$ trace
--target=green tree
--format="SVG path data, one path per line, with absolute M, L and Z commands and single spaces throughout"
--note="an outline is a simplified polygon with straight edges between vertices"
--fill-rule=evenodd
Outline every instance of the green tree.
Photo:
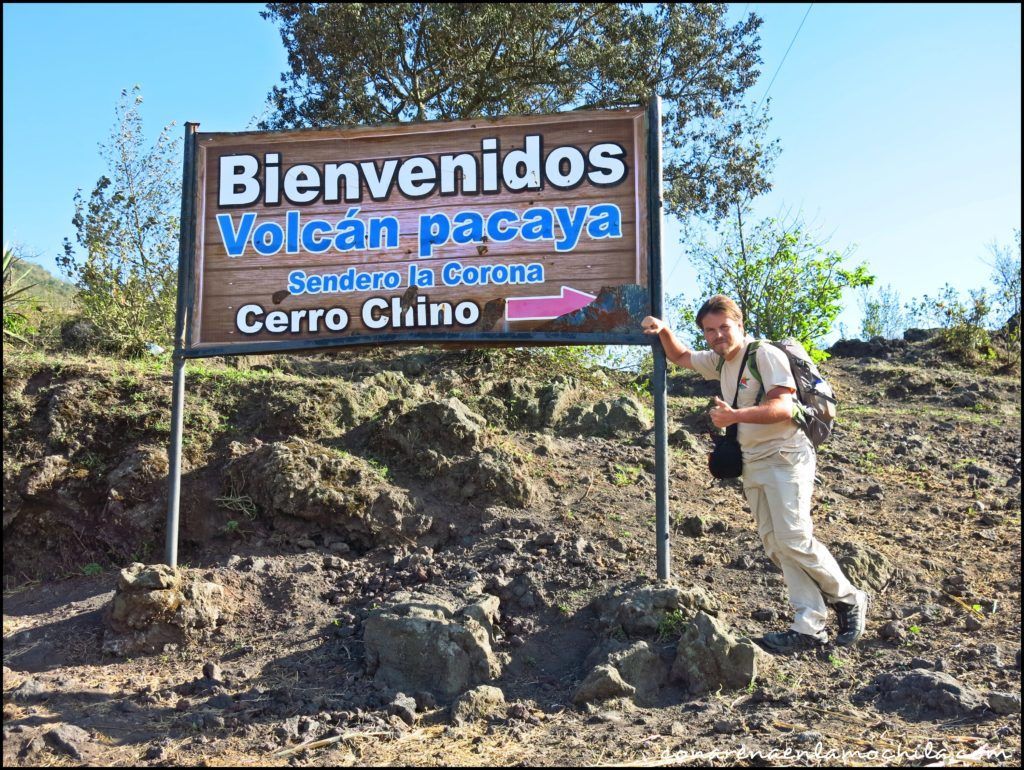
M 701 242 L 691 253 L 691 261 L 697 269 L 698 284 L 704 297 L 722 293 L 734 299 L 743 313 L 745 330 L 755 336 L 777 340 L 792 337 L 800 341 L 816 361 L 828 357 L 819 346 L 841 311 L 843 289 L 871 285 L 874 280 L 863 264 L 849 270 L 842 266 L 850 254 L 826 249 L 826 243 L 816 241 L 799 217 L 786 224 L 772 218 L 761 221 L 748 231 L 744 230 L 743 207 L 737 206 L 736 217 L 720 232 L 719 242 L 713 247 Z M 694 345 L 706 348 L 702 335 L 694 326 L 696 311 L 687 305 L 682 314 L 684 323 L 694 330 Z
M 455 119 L 643 104 L 655 93 L 663 98 L 665 203 L 668 211 L 681 217 L 700 215 L 725 216 L 740 191 L 753 196 L 770 188 L 766 173 L 777 147 L 764 141 L 768 106 L 758 112 L 742 108 L 742 99 L 759 76 L 759 18 L 752 14 L 730 27 L 725 21 L 727 5 L 657 3 L 648 7 L 627 3 L 269 3 L 263 17 L 279 24 L 290 67 L 268 97 L 275 113 L 261 125 L 271 129 L 376 124 L 433 119 Z
M 859 300 L 862 311 L 861 338 L 867 340 L 876 337 L 891 339 L 898 338 L 906 328 L 906 319 L 902 309 L 902 302 L 898 291 L 890 284 L 884 287 L 879 287 L 875 290 L 868 286 L 861 287 Z
M 995 288 L 993 299 L 994 311 L 997 315 L 999 327 L 996 332 L 1005 349 L 1005 363 L 1010 367 L 1019 366 L 1021 358 L 1021 239 L 1021 232 L 1018 228 L 1014 234 L 1015 244 L 1005 246 L 995 243 L 988 247 L 993 261 L 988 263 L 992 270 L 991 278 Z
M 108 143 L 100 145 L 101 157 L 106 161 L 108 173 L 99 179 L 87 200 L 80 189 L 76 192 L 73 223 L 77 231 L 76 239 L 85 256 L 78 260 L 72 243 L 65 238 L 63 255 L 57 262 L 79 288 L 79 302 L 83 315 L 95 324 L 106 347 L 123 355 L 140 355 L 148 343 L 158 343 L 169 348 L 173 334 L 177 286 L 176 280 L 181 186 L 179 143 L 170 133 L 174 123 L 163 129 L 152 147 L 146 148 L 139 106 L 143 100 L 138 86 L 123 91 L 115 112 L 117 118 Z

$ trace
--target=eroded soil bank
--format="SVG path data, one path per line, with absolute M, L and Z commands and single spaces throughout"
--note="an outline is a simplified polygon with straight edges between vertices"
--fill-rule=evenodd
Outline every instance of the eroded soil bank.
M 628 374 L 573 369 L 520 351 L 402 352 L 208 362 L 189 367 L 179 576 L 126 566 L 161 561 L 171 377 L 163 368 L 76 357 L 52 359 L 6 353 L 4 363 L 4 765 L 497 764 L 922 764 L 958 754 L 1000 766 L 1020 764 L 1020 379 L 957 368 L 923 343 L 847 350 L 823 366 L 842 400 L 837 435 L 819 454 L 814 514 L 817 534 L 875 599 L 861 644 L 786 657 L 762 655 L 749 640 L 788 624 L 782 576 L 765 557 L 738 486 L 712 483 L 706 473 L 706 402 L 714 387 L 675 370 L 670 381 L 672 584 L 654 581 L 653 439 L 648 398 Z

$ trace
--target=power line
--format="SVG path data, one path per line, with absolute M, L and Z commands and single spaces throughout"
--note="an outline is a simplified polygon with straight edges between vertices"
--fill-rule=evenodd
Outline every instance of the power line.
M 806 20 L 814 3 L 811 2 L 800 23 L 770 82 L 762 96 L 754 106 L 755 111 L 766 97 L 776 79 Z M 677 259 L 664 283 L 668 284 L 682 260 L 682 253 Z M 750 4 L 749 2 L 743 11 L 743 16 L 746 16 L 746 11 Z
M 798 36 L 810 11 L 813 6 L 813 1 L 809 5 L 786 51 L 769 84 L 761 98 L 755 105 L 755 110 L 766 97 L 771 88 Z

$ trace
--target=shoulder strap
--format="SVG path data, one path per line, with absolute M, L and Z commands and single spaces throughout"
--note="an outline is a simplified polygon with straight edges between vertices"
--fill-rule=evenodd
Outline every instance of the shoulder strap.
M 746 367 L 744 364 L 746 362 L 748 353 L 753 343 L 744 350 L 744 351 L 737 377 L 736 387 L 732 406 L 733 410 L 737 407 L 738 399 L 739 386 L 742 379 L 743 372 Z
M 745 363 L 750 346 L 748 346 L 744 351 L 737 379 L 735 392 L 732 406 L 733 410 L 737 407 L 740 382 L 744 371 L 746 367 Z M 738 424 L 735 423 L 726 428 L 726 436 L 733 440 L 737 440 L 738 432 Z M 722 361 L 724 365 L 724 357 Z
M 756 356 L 756 352 L 760 348 L 761 340 L 755 340 L 748 348 L 749 359 L 747 361 L 747 366 L 752 374 L 763 387 L 763 380 L 760 374 Z

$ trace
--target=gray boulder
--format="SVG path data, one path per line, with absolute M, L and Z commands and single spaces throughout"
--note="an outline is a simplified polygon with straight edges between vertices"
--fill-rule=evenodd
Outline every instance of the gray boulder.
M 484 499 L 518 507 L 528 506 L 534 499 L 535 489 L 523 467 L 523 460 L 502 448 L 484 446 L 486 420 L 455 397 L 444 400 L 424 403 L 382 423 L 376 430 L 372 442 L 377 448 L 401 461 L 406 469 L 424 478 L 438 478 L 436 492 L 461 500 Z
M 408 696 L 403 693 L 398 693 L 386 709 L 389 714 L 397 716 L 410 726 L 414 723 L 416 718 L 417 704 L 415 698 Z
M 745 637 L 735 637 L 722 622 L 703 612 L 698 612 L 692 622 L 686 624 L 678 645 L 671 672 L 672 678 L 686 685 L 691 693 L 697 694 L 722 689 L 739 689 L 748 686 L 770 664 L 770 657 Z
M 102 334 L 96 325 L 87 319 L 75 318 L 64 322 L 61 326 L 60 331 L 61 343 L 65 349 L 80 352 L 84 352 L 95 349 L 101 344 Z
M 1014 693 L 994 691 L 988 694 L 987 703 L 988 707 L 994 712 L 1001 715 L 1007 715 L 1020 714 L 1021 710 L 1021 697 L 1020 693 Z
M 26 476 L 21 486 L 21 494 L 26 497 L 38 497 L 55 490 L 58 485 L 66 476 L 70 469 L 68 461 L 63 455 L 51 455 L 42 459 Z
M 584 667 L 592 669 L 602 666 L 611 666 L 621 679 L 634 690 L 630 695 L 639 704 L 654 703 L 662 688 L 669 681 L 670 661 L 663 658 L 654 646 L 645 641 L 629 643 L 612 639 L 594 648 L 584 663 Z
M 374 441 L 387 452 L 410 462 L 410 469 L 422 476 L 431 477 L 447 472 L 450 466 L 446 458 L 471 454 L 481 447 L 486 422 L 482 416 L 472 411 L 459 399 L 453 397 L 443 400 L 423 403 L 399 415 L 379 428 Z
M 599 436 L 618 436 L 650 430 L 651 421 L 646 412 L 637 400 L 627 395 L 611 400 L 601 401 L 591 406 L 576 406 L 569 409 L 560 426 L 566 433 Z
M 498 597 L 486 596 L 457 612 L 452 604 L 436 597 L 406 596 L 405 600 L 374 612 L 365 621 L 363 635 L 368 675 L 390 688 L 407 692 L 428 691 L 440 701 L 448 701 L 477 684 L 488 681 L 500 674 L 500 666 L 491 649 L 491 630 L 497 619 Z
M 424 388 L 417 383 L 409 381 L 402 372 L 389 370 L 376 373 L 365 380 L 359 394 L 359 400 L 364 410 L 370 413 L 375 413 L 391 401 L 397 398 L 403 401 L 421 401 L 424 395 Z
M 134 446 L 126 455 L 124 460 L 106 477 L 113 497 L 128 501 L 141 501 L 150 498 L 154 489 L 154 484 L 165 482 L 169 466 L 167 451 L 165 447 L 144 444 Z
M 536 490 L 523 468 L 523 461 L 501 448 L 489 447 L 452 466 L 442 484 L 452 496 L 468 500 L 482 497 L 489 501 L 503 503 L 512 507 L 525 507 L 531 504 L 535 498 Z
M 480 685 L 462 694 L 453 704 L 451 710 L 452 722 L 458 725 L 471 721 L 490 717 L 502 712 L 506 703 L 503 691 L 496 687 L 485 685 Z
M 987 705 L 985 697 L 978 691 L 961 683 L 949 674 L 921 669 L 913 669 L 903 673 L 885 673 L 876 677 L 871 688 L 879 693 L 878 706 L 883 709 L 897 711 L 909 719 L 961 718 L 978 712 Z
M 877 550 L 869 546 L 848 542 L 840 545 L 837 549 L 837 561 L 848 579 L 857 587 L 871 591 L 878 592 L 888 583 L 894 572 L 893 568 L 887 558 Z
M 651 637 L 657 634 L 667 614 L 679 611 L 685 619 L 692 617 L 694 613 L 701 611 L 714 615 L 718 608 L 715 599 L 700 587 L 682 588 L 674 585 L 648 586 L 637 583 L 632 585 L 614 588 L 606 594 L 594 600 L 591 606 L 598 616 L 600 626 L 610 635 L 620 632 L 630 639 Z
M 531 429 L 539 429 L 553 426 L 564 417 L 575 390 L 575 384 L 572 379 L 559 374 L 552 382 L 539 387 L 528 379 L 522 378 L 513 378 L 492 388 L 489 395 L 503 406 L 505 422 L 512 427 Z
M 588 675 L 573 695 L 573 702 L 577 705 L 599 702 L 613 698 L 624 697 L 631 697 L 636 693 L 636 688 L 625 682 L 616 668 L 609 664 L 602 664 L 595 667 Z
M 89 733 L 76 725 L 68 724 L 60 724 L 45 733 L 44 738 L 57 753 L 65 754 L 76 760 L 83 761 L 83 748 L 91 739 Z
M 134 563 L 120 572 L 117 588 L 105 615 L 106 628 L 102 648 L 105 653 L 121 656 L 161 652 L 167 644 L 182 645 L 224 624 L 230 617 L 230 603 L 223 586 L 178 572 L 165 565 L 149 565 Z
M 638 641 L 626 649 L 609 655 L 608 663 L 616 668 L 624 680 L 637 690 L 637 696 L 643 699 L 653 698 L 656 693 L 668 681 L 669 667 L 657 652 L 645 641 Z
M 362 459 L 301 438 L 295 438 L 288 441 L 265 444 L 232 460 L 227 469 L 227 486 L 236 494 L 247 494 L 264 515 L 289 517 L 314 522 L 343 536 L 347 544 L 365 549 L 414 539 L 430 529 L 431 520 L 416 515 L 413 507 L 404 491 L 389 484 L 375 469 Z

